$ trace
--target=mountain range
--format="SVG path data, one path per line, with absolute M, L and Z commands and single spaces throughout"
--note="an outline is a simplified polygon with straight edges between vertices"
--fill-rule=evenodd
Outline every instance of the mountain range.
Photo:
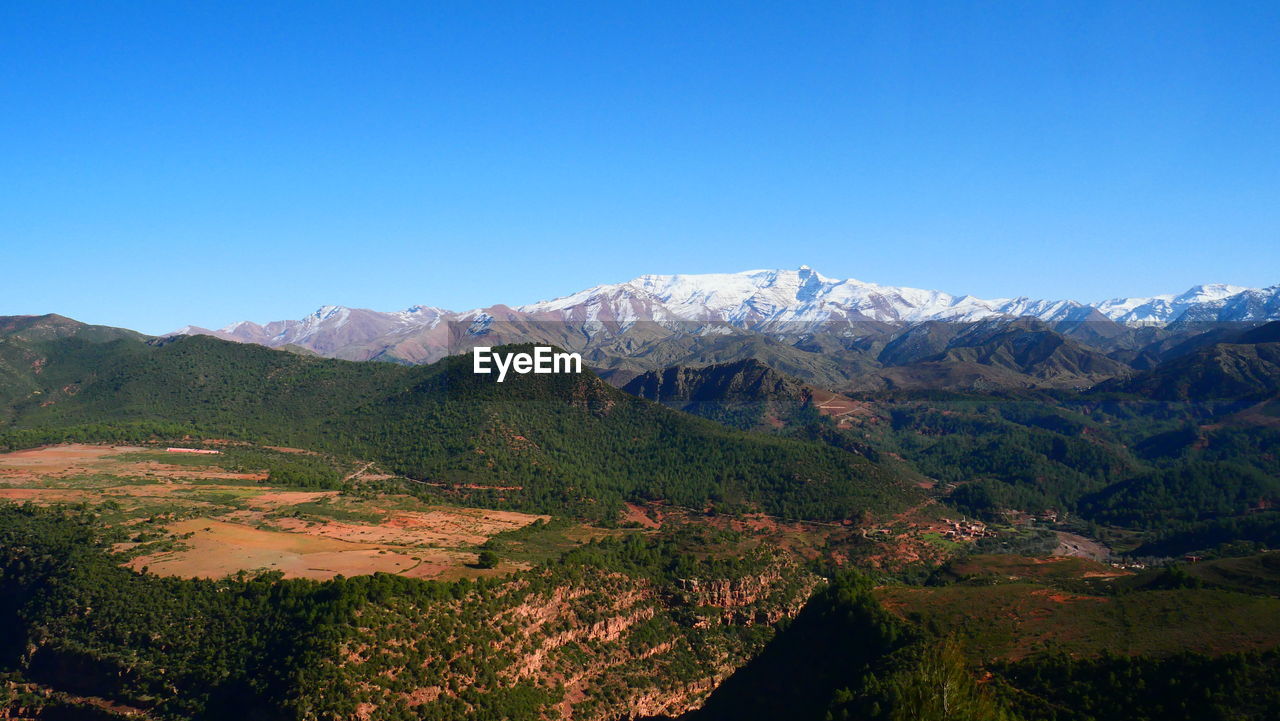
M 643 339 L 655 336 L 652 328 L 640 333 L 640 326 L 659 324 L 659 336 L 683 332 L 730 334 L 743 331 L 789 338 L 821 329 L 859 336 L 931 321 L 962 323 L 1003 318 L 1033 318 L 1053 324 L 1115 324 L 1125 328 L 1184 323 L 1249 323 L 1280 318 L 1280 286 L 1258 289 L 1212 284 L 1194 287 L 1179 295 L 1123 298 L 1091 304 L 1024 297 L 988 299 L 827 277 L 805 266 L 795 270 L 750 270 L 739 273 L 688 275 L 643 275 L 624 283 L 603 284 L 552 300 L 517 306 L 496 305 L 463 312 L 425 305 L 387 312 L 328 305 L 299 320 L 277 320 L 261 325 L 245 319 L 216 330 L 186 326 L 173 334 L 200 334 L 273 347 L 291 345 L 346 360 L 390 360 L 419 364 L 436 360 L 482 336 L 503 341 L 560 341 L 564 347 L 587 348 L 624 334 Z
M 349 360 L 379 360 L 410 364 L 430 363 L 474 346 L 532 342 L 551 344 L 578 352 L 604 377 L 619 386 L 640 374 L 673 366 L 707 365 L 750 358 L 824 387 L 854 389 L 904 388 L 922 383 L 970 388 L 996 387 L 1087 386 L 1195 349 L 1190 339 L 1210 333 L 1229 333 L 1280 317 L 1280 285 L 1258 290 L 1220 284 L 1196 286 L 1180 294 L 1115 299 L 1093 304 L 1023 297 L 995 299 L 829 278 L 806 266 L 794 270 L 757 270 L 731 274 L 645 275 L 624 283 L 600 285 L 556 299 L 518 306 L 498 305 L 458 312 L 424 304 L 392 312 L 328 305 L 302 319 L 258 323 L 241 321 L 216 330 L 187 326 L 174 335 L 205 335 Z

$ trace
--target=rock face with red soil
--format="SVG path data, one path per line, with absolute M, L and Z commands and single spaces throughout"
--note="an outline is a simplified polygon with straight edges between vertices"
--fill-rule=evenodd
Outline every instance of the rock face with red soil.
M 697 708 L 716 685 L 750 658 L 773 634 L 772 624 L 797 613 L 820 580 L 779 554 L 755 553 L 748 571 L 707 573 L 700 578 L 672 578 L 595 566 L 535 569 L 504 584 L 470 592 L 463 598 L 414 603 L 396 595 L 358 610 L 356 624 L 333 659 L 333 674 L 349 679 L 356 710 L 346 718 L 377 719 L 406 713 L 427 716 L 446 708 L 478 713 L 516 703 L 539 706 L 545 718 L 592 721 L 680 714 Z

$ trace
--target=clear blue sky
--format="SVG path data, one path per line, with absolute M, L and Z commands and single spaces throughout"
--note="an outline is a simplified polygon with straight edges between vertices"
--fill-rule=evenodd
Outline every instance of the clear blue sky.
M 454 308 L 528 302 L 646 273 L 730 271 L 809 264 L 827 275 L 993 296 L 1027 295 L 1085 300 L 1182 290 L 1196 282 L 1280 284 L 1280 2 L 689 3 L 287 2 L 76 2 L 13 0 L 0 6 L 0 314 L 57 312 L 88 321 L 162 332 L 183 325 L 300 317 L 324 303 L 392 310 L 420 302 Z

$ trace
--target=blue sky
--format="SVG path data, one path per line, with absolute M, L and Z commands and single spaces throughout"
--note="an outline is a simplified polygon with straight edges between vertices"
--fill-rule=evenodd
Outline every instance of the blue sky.
M 1084 300 L 1182 290 L 1194 283 L 1280 284 L 1280 2 L 602 3 L 375 2 L 128 3 L 29 0 L 0 3 L 0 314 L 57 312 L 84 320 L 160 332 L 184 325 L 299 317 L 325 303 L 391 310 L 420 302 L 454 308 L 528 302 L 646 273 L 730 271 L 809 264 L 826 275 L 992 296 L 1027 295 Z

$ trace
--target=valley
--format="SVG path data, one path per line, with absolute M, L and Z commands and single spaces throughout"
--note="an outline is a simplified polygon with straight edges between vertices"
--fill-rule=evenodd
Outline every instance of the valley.
M 1032 323 L 907 331 L 879 351 L 906 360 L 891 383 L 884 368 L 864 368 L 858 388 L 825 386 L 774 368 L 776 344 L 734 346 L 726 360 L 627 373 L 581 374 L 476 375 L 465 355 L 418 366 L 346 361 L 200 336 L 155 339 L 49 316 L 6 321 L 0 341 L 0 574 L 5 706 L 38 718 L 209 719 L 235 713 L 263 719 L 522 719 L 526 720 L 880 718 L 934 688 L 929 669 L 950 669 L 981 718 L 1122 718 L 1130 707 L 1106 705 L 1112 663 L 1159 682 L 1191 672 L 1251 690 L 1266 687 L 1276 672 L 1278 475 L 1273 326 L 1220 334 L 1148 369 L 1115 370 L 1100 354 Z M 980 368 L 971 378 L 1069 376 L 1089 386 L 954 384 L 966 368 Z M 1096 710 L 1085 717 L 1063 709 L 1060 690 L 1040 682 L 1046 668 L 1073 678 L 1073 700 Z M 1184 699 L 1185 707 L 1264 719 L 1236 698 Z M 1129 700 L 1155 715 L 1166 697 Z

